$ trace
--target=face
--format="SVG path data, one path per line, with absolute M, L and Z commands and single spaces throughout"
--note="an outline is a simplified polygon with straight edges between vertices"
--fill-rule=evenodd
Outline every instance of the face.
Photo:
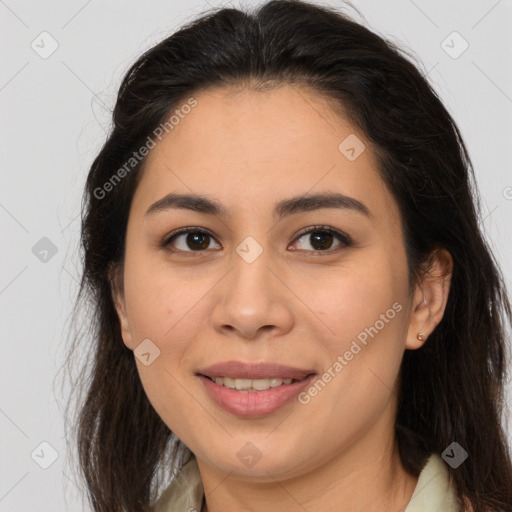
M 139 375 L 150 402 L 169 428 L 191 449 L 201 463 L 243 478 L 264 481 L 307 473 L 358 447 L 358 455 L 375 452 L 391 434 L 395 417 L 397 376 L 404 350 L 418 348 L 417 332 L 429 333 L 442 311 L 442 299 L 436 312 L 421 305 L 426 298 L 435 306 L 437 294 L 410 290 L 401 221 L 397 205 L 379 176 L 370 143 L 347 120 L 336 116 L 327 100 L 306 89 L 285 86 L 261 93 L 244 89 L 215 89 L 193 95 L 197 103 L 149 153 L 142 178 L 133 199 L 127 231 L 123 289 L 115 296 L 125 344 L 135 352 Z

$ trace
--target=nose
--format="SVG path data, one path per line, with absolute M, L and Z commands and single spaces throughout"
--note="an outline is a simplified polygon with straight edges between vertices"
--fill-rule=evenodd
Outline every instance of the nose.
M 290 331 L 293 325 L 294 319 L 291 304 L 291 292 L 282 282 L 286 282 L 286 263 L 273 261 L 271 253 L 265 250 L 253 261 L 244 258 L 235 252 L 232 259 L 232 269 L 222 281 L 217 291 L 219 299 L 214 308 L 212 315 L 212 322 L 215 329 L 225 335 L 237 337 L 246 340 L 255 340 L 261 337 L 267 338 L 282 335 Z

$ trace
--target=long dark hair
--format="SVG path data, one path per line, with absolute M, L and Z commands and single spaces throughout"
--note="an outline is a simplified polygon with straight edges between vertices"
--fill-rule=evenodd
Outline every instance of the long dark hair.
M 144 158 L 128 169 L 125 164 L 162 122 L 192 95 L 211 87 L 239 84 L 255 88 L 272 87 L 283 83 L 306 86 L 334 100 L 334 104 L 372 142 L 378 161 L 378 170 L 401 208 L 411 287 L 427 268 L 433 249 L 443 247 L 451 253 L 454 263 L 450 292 L 444 317 L 421 349 L 405 352 L 400 373 L 396 432 L 403 466 L 417 474 L 431 452 L 440 454 L 455 440 L 470 454 L 467 460 L 456 469 L 449 468 L 461 504 L 471 505 L 475 512 L 512 510 L 512 464 L 502 424 L 507 359 L 506 322 L 512 322 L 511 307 L 500 270 L 479 228 L 480 205 L 470 158 L 457 126 L 408 53 L 337 11 L 293 0 L 273 0 L 250 12 L 224 8 L 205 14 L 147 51 L 131 66 L 121 84 L 113 114 L 113 128 L 91 167 L 85 189 L 82 220 L 83 274 L 76 308 L 91 307 L 92 353 L 79 383 L 84 393 L 77 420 L 76 437 L 80 465 L 95 512 L 149 511 L 159 492 L 157 476 L 173 435 L 151 406 L 141 384 L 132 352 L 124 346 L 112 296 L 109 269 L 122 263 L 130 204 L 144 165 Z

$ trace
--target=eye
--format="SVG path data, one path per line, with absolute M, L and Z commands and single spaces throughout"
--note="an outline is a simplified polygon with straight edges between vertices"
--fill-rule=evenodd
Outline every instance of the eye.
M 352 245 L 352 241 L 350 237 L 332 228 L 325 226 L 313 226 L 303 231 L 297 235 L 296 239 L 299 243 L 299 247 L 291 250 L 301 250 L 309 252 L 334 252 L 340 248 Z M 212 234 L 200 228 L 187 227 L 178 229 L 165 238 L 161 244 L 161 246 L 170 252 L 179 252 L 186 253 L 203 252 L 208 249 L 212 249 L 210 246 L 211 242 L 215 240 Z M 333 243 L 338 239 L 338 244 L 332 249 Z M 214 249 L 221 249 L 218 243 Z M 312 250 L 307 248 L 308 243 L 313 248 Z
M 210 248 L 210 243 L 213 239 L 213 236 L 208 232 L 201 229 L 187 227 L 189 228 L 182 228 L 170 234 L 162 243 L 162 247 L 164 247 L 171 252 L 201 252 L 206 249 Z M 174 244 L 174 248 L 169 246 Z
M 299 241 L 299 248 L 294 250 L 302 250 L 311 251 L 308 247 L 308 245 L 313 248 L 313 252 L 334 252 L 340 248 L 352 245 L 352 241 L 350 237 L 332 228 L 325 226 L 314 226 L 304 231 L 297 236 L 297 240 Z M 336 240 L 337 239 L 339 243 L 333 247 L 333 244 Z

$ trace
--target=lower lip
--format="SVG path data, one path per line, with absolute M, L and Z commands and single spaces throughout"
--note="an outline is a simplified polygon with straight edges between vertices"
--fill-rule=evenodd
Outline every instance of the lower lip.
M 221 407 L 225 410 L 235 415 L 250 418 L 254 418 L 268 415 L 278 410 L 289 402 L 301 392 L 311 381 L 315 375 L 310 375 L 302 380 L 289 384 L 283 384 L 277 387 L 262 391 L 250 392 L 241 392 L 215 383 L 205 376 L 200 375 L 198 376 L 205 386 L 212 399 Z

